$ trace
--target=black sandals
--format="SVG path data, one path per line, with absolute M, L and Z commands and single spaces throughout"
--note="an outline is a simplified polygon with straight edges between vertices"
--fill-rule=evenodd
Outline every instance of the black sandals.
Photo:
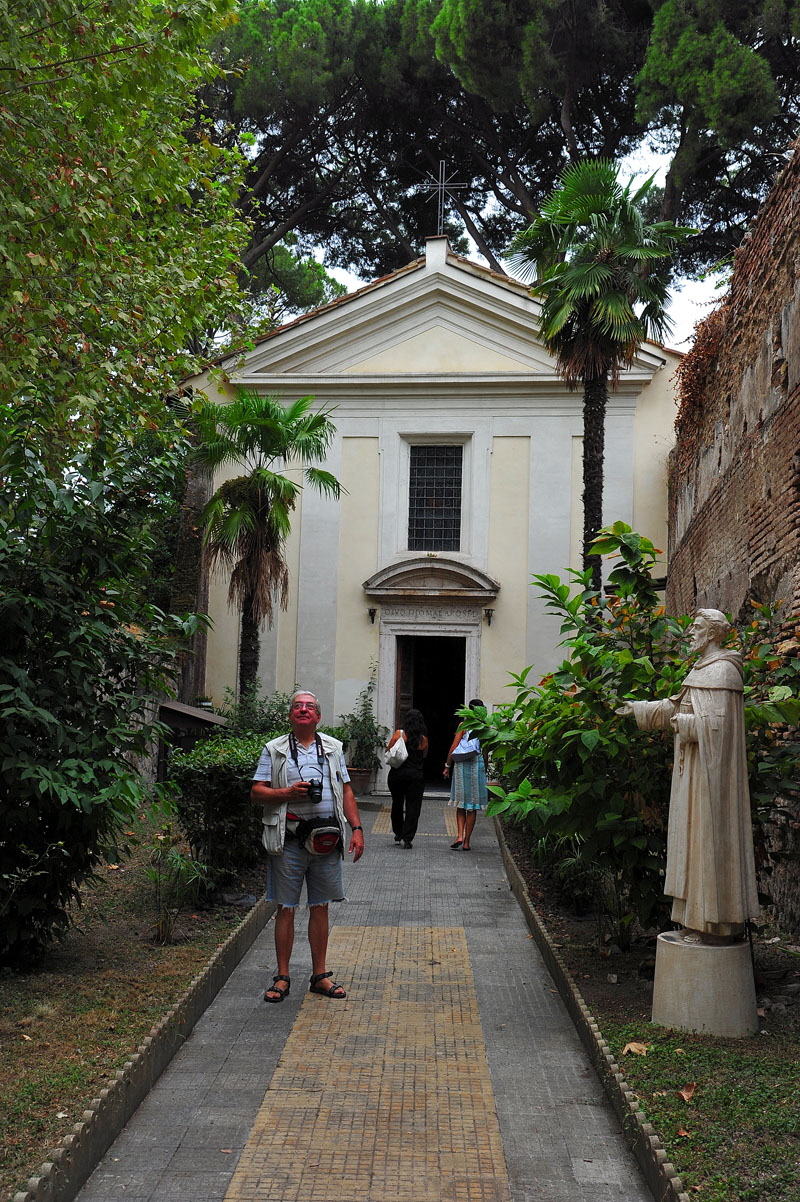
M 264 995 L 265 1002 L 276 1004 L 281 1002 L 289 995 L 290 989 L 290 978 L 282 973 L 273 977 L 274 985 L 266 989 Z M 287 985 L 286 990 L 281 990 L 276 987 L 278 981 L 284 981 Z M 278 995 L 272 997 L 268 996 L 270 993 Z
M 333 1000 L 338 1000 L 346 998 L 347 994 L 343 987 L 332 981 L 329 989 L 321 988 L 317 982 L 333 977 L 332 971 L 323 973 L 312 975 L 310 982 L 309 991 L 316 994 L 319 994 Z

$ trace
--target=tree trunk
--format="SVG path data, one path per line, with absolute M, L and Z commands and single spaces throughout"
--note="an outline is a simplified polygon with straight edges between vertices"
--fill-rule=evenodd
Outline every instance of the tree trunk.
M 239 696 L 240 700 L 255 684 L 257 679 L 260 654 L 260 643 L 258 623 L 252 617 L 252 599 L 248 596 L 243 606 L 241 616 L 240 644 L 239 653 Z
M 583 491 L 584 520 L 583 541 L 583 570 L 592 569 L 592 586 L 599 591 L 602 587 L 602 562 L 600 557 L 591 553 L 591 544 L 603 524 L 604 447 L 605 417 L 607 402 L 607 373 L 584 381 Z
M 170 608 L 172 612 L 180 614 L 189 612 L 206 613 L 208 608 L 208 573 L 203 561 L 202 534 L 199 517 L 210 495 L 210 482 L 206 474 L 196 469 L 187 468 L 186 485 L 181 507 Z M 179 701 L 193 705 L 206 691 L 205 678 L 207 633 L 204 627 L 194 635 L 187 650 L 181 655 L 176 689 Z

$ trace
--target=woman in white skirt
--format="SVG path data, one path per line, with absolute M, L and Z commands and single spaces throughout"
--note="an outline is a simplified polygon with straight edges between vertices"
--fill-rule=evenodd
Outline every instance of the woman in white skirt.
M 450 779 L 450 796 L 448 805 L 457 809 L 457 840 L 450 845 L 453 850 L 470 851 L 470 839 L 478 812 L 486 806 L 488 799 L 485 754 L 481 749 L 479 742 L 464 726 L 459 725 L 447 756 L 443 776 Z M 482 700 L 476 697 L 468 702 L 469 709 L 485 708 Z M 459 749 L 462 739 L 470 744 L 468 752 Z

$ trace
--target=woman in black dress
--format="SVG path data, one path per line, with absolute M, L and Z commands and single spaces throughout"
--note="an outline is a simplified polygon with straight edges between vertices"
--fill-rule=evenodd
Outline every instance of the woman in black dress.
M 421 712 L 410 708 L 405 717 L 403 727 L 393 732 L 387 750 L 402 738 L 406 744 L 408 755 L 404 763 L 399 768 L 390 768 L 387 782 L 392 797 L 391 820 L 395 842 L 402 843 L 403 849 L 411 849 L 418 824 L 424 790 L 423 760 L 428 750 L 428 741 L 425 721 Z

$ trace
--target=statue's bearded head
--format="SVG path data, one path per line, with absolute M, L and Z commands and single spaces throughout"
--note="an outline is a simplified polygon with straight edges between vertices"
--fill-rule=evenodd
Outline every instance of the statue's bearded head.
M 690 641 L 689 648 L 691 652 L 702 651 L 711 643 L 719 643 L 732 629 L 724 613 L 715 609 L 700 609 L 696 611 L 694 620 L 689 628 Z

